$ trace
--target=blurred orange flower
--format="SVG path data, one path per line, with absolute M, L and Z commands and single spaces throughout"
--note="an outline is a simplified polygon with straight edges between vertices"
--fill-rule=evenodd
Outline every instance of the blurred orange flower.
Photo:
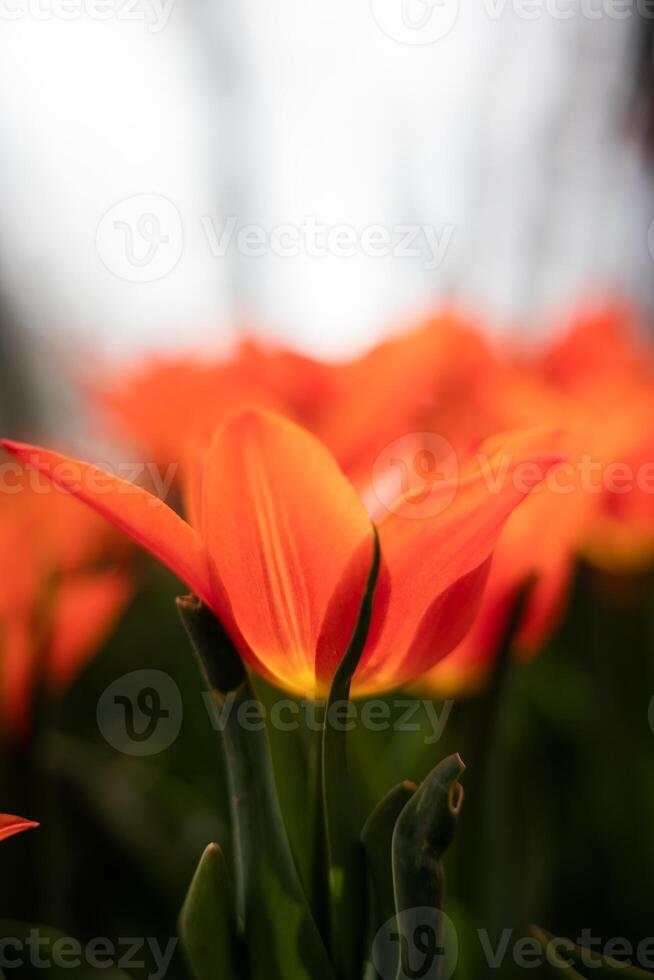
M 26 471 L 4 475 L 0 505 L 0 727 L 19 735 L 28 729 L 36 684 L 44 683 L 53 693 L 62 693 L 108 633 L 132 591 L 125 569 L 106 564 L 124 551 L 104 523 L 68 495 L 56 491 L 44 480 L 39 488 L 32 486 Z
M 376 462 L 396 440 L 411 434 L 415 436 L 435 434 L 452 444 L 458 451 L 466 451 L 471 443 L 499 431 L 489 425 L 476 396 L 479 384 L 495 368 L 496 360 L 490 345 L 469 322 L 451 313 L 444 312 L 380 344 L 359 358 L 333 366 L 329 398 L 314 428 L 358 488 L 363 489 L 371 482 Z
M 596 563 L 613 568 L 634 567 L 654 559 L 654 353 L 640 339 L 632 315 L 619 307 L 579 315 L 561 338 L 526 356 L 507 349 L 505 362 L 481 379 L 476 393 L 482 407 L 480 418 L 487 418 L 492 428 L 546 424 L 560 427 L 567 432 L 561 443 L 567 458 L 539 492 L 533 495 L 509 522 L 497 549 L 480 615 L 461 646 L 434 671 L 428 681 L 441 691 L 457 690 L 482 678 L 507 626 L 518 588 L 531 576 L 534 580 L 516 644 L 527 655 L 539 649 L 558 624 L 566 604 L 576 560 L 582 554 Z
M 209 449 L 186 470 L 185 486 L 189 523 L 146 491 L 84 463 L 24 444 L 3 443 L 11 452 L 90 505 L 166 563 L 219 616 L 245 659 L 257 670 L 281 686 L 312 697 L 325 691 L 350 639 L 372 558 L 374 530 L 363 503 L 326 448 L 306 430 L 273 413 L 251 410 L 233 417 L 217 429 Z M 475 463 L 465 467 L 457 480 L 438 481 L 422 499 L 420 511 L 405 495 L 386 507 L 378 523 L 382 562 L 370 634 L 355 681 L 355 694 L 379 691 L 414 679 L 447 654 L 461 639 L 474 618 L 496 540 L 512 510 L 542 479 L 559 457 L 549 452 L 552 436 L 539 432 L 513 436 L 484 454 L 484 469 Z
M 651 561 L 654 556 L 654 348 L 643 338 L 635 317 L 626 310 L 618 308 L 580 318 L 560 343 L 554 344 L 543 359 L 543 372 L 550 383 L 580 404 L 579 443 L 585 456 L 581 462 L 582 474 L 588 483 L 592 518 L 584 529 L 580 547 L 586 557 L 597 564 L 613 568 L 633 568 Z M 592 470 L 589 478 L 582 470 Z
M 494 359 L 488 344 L 468 322 L 450 313 L 440 313 L 419 327 L 379 345 L 359 359 L 331 363 L 321 362 L 274 345 L 246 338 L 230 357 L 148 359 L 125 376 L 109 377 L 93 394 L 119 434 L 162 467 L 176 462 L 184 468 L 197 448 L 206 445 L 218 424 L 241 409 L 252 408 L 266 409 L 282 414 L 312 431 L 325 443 L 350 479 L 361 489 L 366 486 L 375 459 L 391 440 L 414 430 L 438 416 L 442 436 L 453 439 L 462 433 L 469 439 L 480 410 L 472 398 L 475 379 L 493 367 Z M 488 427 L 475 435 L 487 435 Z
M 509 522 L 497 548 L 481 612 L 462 645 L 440 664 L 431 681 L 441 687 L 473 682 L 489 667 L 522 583 L 534 579 L 518 635 L 518 648 L 529 653 L 541 647 L 562 618 L 576 562 L 580 554 L 607 568 L 639 567 L 654 557 L 654 360 L 651 349 L 639 340 L 632 314 L 619 307 L 580 314 L 561 337 L 527 353 L 509 342 L 491 344 L 472 323 L 445 310 L 347 363 L 324 364 L 281 349 L 246 340 L 231 359 L 210 363 L 174 362 L 147 366 L 104 397 L 125 429 L 155 460 L 180 462 L 188 470 L 193 453 L 207 444 L 213 431 L 234 409 L 250 406 L 272 409 L 302 423 L 326 445 L 368 506 L 376 507 L 382 479 L 395 489 L 399 475 L 413 498 L 469 458 L 481 441 L 499 432 L 546 426 L 568 433 L 558 442 L 567 459 L 548 479 L 548 488 L 533 495 Z
M 196 450 L 205 448 L 217 426 L 232 414 L 247 408 L 269 409 L 285 415 L 309 427 L 313 426 L 328 396 L 330 373 L 327 365 L 287 350 L 246 339 L 229 357 L 174 357 L 167 359 L 149 359 L 118 380 L 110 377 L 94 389 L 95 398 L 119 434 L 147 454 L 148 458 L 163 468 L 175 463 L 185 469 Z
M 7 814 L 0 814 L 0 841 L 29 829 L 37 828 L 39 824 L 33 821 L 27 820 L 23 818 Z

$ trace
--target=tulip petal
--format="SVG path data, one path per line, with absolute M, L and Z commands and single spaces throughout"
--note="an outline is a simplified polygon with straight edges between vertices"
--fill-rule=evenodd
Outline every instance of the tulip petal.
M 409 433 L 432 428 L 437 417 L 440 437 L 455 439 L 462 431 L 469 438 L 469 427 L 476 432 L 470 381 L 488 370 L 494 363 L 489 346 L 471 326 L 451 311 L 444 311 L 439 316 L 419 324 L 413 329 L 384 342 L 357 359 L 338 366 L 333 372 L 332 389 L 317 430 L 357 489 L 365 489 L 377 458 L 397 439 Z M 466 399 L 458 397 L 465 387 Z
M 6 814 L 0 814 L 0 840 L 4 840 L 14 835 L 29 829 L 37 828 L 40 825 L 36 822 L 12 815 Z
M 118 568 L 102 571 L 84 572 L 68 576 L 62 581 L 57 592 L 48 653 L 48 683 L 59 695 L 68 687 L 83 667 L 91 653 L 100 648 L 131 595 L 132 589 L 128 576 Z
M 200 539 L 194 529 L 158 498 L 141 487 L 118 478 L 93 465 L 30 445 L 4 440 L 0 444 L 22 461 L 43 474 L 60 490 L 71 494 L 84 502 L 130 536 L 164 563 L 202 599 L 211 606 L 210 582 L 205 553 Z
M 492 458 L 482 451 L 476 458 L 484 461 L 477 472 L 472 472 L 454 488 L 441 485 L 432 492 L 432 515 L 412 518 L 403 500 L 378 523 L 385 574 L 381 575 L 369 644 L 355 680 L 357 693 L 404 684 L 430 669 L 462 639 L 471 624 L 479 604 L 494 547 L 507 518 L 528 492 L 541 482 L 550 467 L 560 460 L 560 456 L 533 452 L 534 440 L 549 448 L 550 441 L 528 432 L 523 439 L 514 436 L 503 449 L 495 449 Z M 444 504 L 439 512 L 438 499 Z
M 360 500 L 324 446 L 310 434 L 289 421 L 267 412 L 248 411 L 231 419 L 217 433 L 206 463 L 203 493 L 203 535 L 208 552 L 229 599 L 236 627 L 270 676 L 287 687 L 305 694 L 314 692 L 318 642 L 332 597 L 345 576 L 359 605 L 373 554 L 372 526 Z M 330 639 L 344 654 L 353 624 L 346 618 L 334 628 L 339 635 Z M 368 550 L 367 564 L 354 559 L 366 542 Z
M 37 667 L 33 635 L 33 624 L 29 613 L 18 610 L 6 617 L 0 628 L 1 671 L 0 676 L 0 714 L 2 727 L 13 735 L 20 738 L 29 730 L 32 708 L 32 695 Z

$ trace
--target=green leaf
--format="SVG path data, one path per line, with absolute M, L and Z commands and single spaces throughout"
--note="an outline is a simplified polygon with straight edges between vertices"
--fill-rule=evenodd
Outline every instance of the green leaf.
M 239 956 L 233 893 L 222 851 L 217 844 L 211 843 L 204 851 L 188 892 L 180 915 L 179 924 L 180 937 L 195 980 L 240 980 L 242 972 L 239 968 Z
M 395 826 L 401 812 L 415 793 L 417 786 L 413 783 L 405 781 L 392 789 L 378 804 L 370 815 L 364 826 L 361 836 L 366 856 L 371 888 L 371 902 L 369 932 L 373 940 L 384 926 L 395 917 L 395 907 L 392 860 L 392 842 Z M 371 962 L 366 977 L 375 978 L 379 975 Z M 388 975 L 392 975 L 395 971 L 392 967 Z
M 373 931 L 375 932 L 395 914 L 395 902 L 393 880 L 392 851 L 392 843 L 395 826 L 402 811 L 417 790 L 417 786 L 413 783 L 405 781 L 394 788 L 382 799 L 370 815 L 363 828 L 362 839 L 372 885 L 374 900 L 374 920 Z
M 242 662 L 215 616 L 194 597 L 178 599 L 180 615 L 201 664 L 216 710 L 215 720 L 226 762 L 230 794 L 238 926 L 244 933 L 252 980 L 286 980 L 291 976 L 300 980 L 332 980 L 333 976 L 325 948 L 309 909 L 292 855 L 275 785 L 269 743 L 261 710 Z
M 113 946 L 113 953 L 104 949 L 93 948 L 92 942 L 85 944 L 52 927 L 32 924 L 10 920 L 1 920 L 0 925 L 0 937 L 3 941 L 5 964 L 10 976 L 35 976 L 41 973 L 54 980 L 129 980 L 128 975 L 112 964 L 128 953 L 127 944 L 121 947 L 119 939 Z M 135 958 L 142 959 L 143 948 Z M 110 944 L 110 939 L 102 941 Z
M 442 761 L 423 782 L 402 810 L 395 825 L 392 844 L 393 873 L 400 959 L 400 976 L 410 975 L 413 949 L 418 931 L 425 930 L 431 935 L 435 954 L 441 955 L 443 940 L 443 919 L 442 914 L 445 877 L 442 856 L 452 839 L 463 796 L 459 780 L 465 768 L 460 757 L 453 755 Z
M 597 951 L 579 946 L 570 940 L 559 937 L 538 926 L 533 925 L 529 927 L 533 936 L 540 942 L 548 956 L 548 964 L 554 972 L 561 976 L 575 978 L 590 976 L 602 980 L 615 980 L 618 976 L 628 980 L 652 980 L 653 974 L 601 954 Z
M 315 879 L 316 836 L 322 821 L 322 808 L 316 798 L 318 789 L 318 775 L 316 771 L 319 763 L 316 743 L 322 733 L 310 730 L 303 717 L 304 706 L 300 699 L 289 695 L 280 702 L 280 690 L 253 673 L 251 681 L 256 695 L 263 705 L 266 717 L 271 719 L 268 729 L 275 782 L 286 829 L 294 858 L 305 892 L 309 898 L 314 895 Z M 297 707 L 297 722 L 276 724 L 274 719 L 278 704 L 292 703 Z
M 358 796 L 348 779 L 347 743 L 345 725 L 333 725 L 330 719 L 339 706 L 349 703 L 351 683 L 362 654 L 369 630 L 380 562 L 379 540 L 375 529 L 373 559 L 366 587 L 351 640 L 334 676 L 327 704 L 322 750 L 322 775 L 324 811 L 329 870 L 330 939 L 338 974 L 348 980 L 360 980 L 364 946 L 367 888 L 365 881 L 365 864 L 360 835 L 363 822 L 358 804 Z

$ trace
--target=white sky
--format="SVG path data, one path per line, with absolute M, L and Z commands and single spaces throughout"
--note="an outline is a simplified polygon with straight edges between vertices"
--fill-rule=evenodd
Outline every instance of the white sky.
M 427 44 L 402 44 L 379 27 L 397 31 L 399 0 L 166 0 L 165 8 L 134 0 L 0 0 L 0 269 L 25 323 L 123 358 L 146 350 L 225 338 L 244 317 L 313 351 L 332 353 L 360 348 L 401 317 L 452 295 L 484 310 L 497 323 L 567 305 L 600 285 L 645 294 L 653 269 L 647 245 L 648 191 L 632 152 L 625 150 L 617 121 L 628 73 L 629 21 L 539 18 L 526 20 L 500 0 L 443 0 L 436 17 L 457 16 L 447 36 Z M 324 230 L 344 224 L 358 254 L 307 255 L 307 233 L 299 230 L 295 257 L 280 255 L 268 236 L 284 227 L 283 248 L 309 216 Z M 261 230 L 264 254 L 211 254 L 230 214 Z M 361 233 L 379 225 L 391 239 L 384 255 L 362 254 Z M 416 255 L 406 257 L 406 224 L 414 227 Z M 420 18 L 423 0 L 406 0 Z

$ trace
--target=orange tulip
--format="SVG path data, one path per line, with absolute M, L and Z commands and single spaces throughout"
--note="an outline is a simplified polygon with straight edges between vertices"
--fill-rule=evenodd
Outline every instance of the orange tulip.
M 7 449 L 117 525 L 171 568 L 220 618 L 246 661 L 275 683 L 299 694 L 315 696 L 325 692 L 350 639 L 372 558 L 374 529 L 358 495 L 326 448 L 313 436 L 285 418 L 252 409 L 233 417 L 217 430 L 209 448 L 186 476 L 189 523 L 145 490 L 106 474 L 92 465 L 24 444 L 4 442 Z M 494 446 L 485 471 L 471 464 L 456 484 L 435 484 L 418 517 L 413 499 L 402 497 L 386 509 L 378 523 L 382 562 L 370 632 L 355 681 L 355 694 L 384 690 L 419 676 L 452 649 L 470 626 L 484 585 L 493 548 L 508 516 L 559 457 L 549 452 L 550 436 L 530 433 L 507 440 L 504 450 Z M 492 486 L 508 455 L 509 466 Z
M 124 568 L 98 564 L 108 558 L 120 556 L 115 541 L 102 521 L 66 494 L 54 493 L 45 480 L 40 488 L 31 487 L 26 472 L 5 474 L 0 500 L 0 712 L 0 726 L 15 734 L 23 734 L 29 726 L 33 693 L 37 683 L 43 683 L 55 693 L 61 693 L 108 634 L 132 591 Z
M 244 340 L 230 356 L 174 357 L 148 360 L 118 381 L 110 377 L 93 393 L 101 408 L 121 435 L 138 446 L 154 462 L 164 467 L 172 463 L 184 468 L 197 448 L 206 446 L 218 424 L 237 411 L 247 408 L 269 409 L 284 414 L 310 427 L 327 396 L 329 385 L 329 371 L 326 365 L 287 350 L 249 340 Z
M 568 430 L 561 444 L 567 460 L 541 493 L 532 496 L 511 519 L 498 545 L 484 600 L 474 626 L 461 645 L 428 677 L 428 683 L 440 691 L 459 690 L 462 684 L 474 684 L 483 678 L 505 630 L 520 585 L 532 576 L 535 580 L 517 638 L 517 647 L 526 656 L 538 650 L 557 626 L 564 611 L 576 560 L 582 554 L 598 564 L 611 567 L 637 567 L 654 558 L 654 360 L 651 349 L 639 342 L 631 317 L 619 308 L 580 315 L 562 338 L 529 355 L 517 356 L 479 380 L 477 396 L 491 427 L 553 425 Z M 631 487 L 624 492 L 612 485 L 618 474 L 632 474 Z M 649 469 L 650 492 L 641 489 L 636 476 Z
M 597 565 L 615 569 L 636 569 L 654 560 L 654 348 L 640 336 L 633 316 L 626 310 L 618 308 L 581 318 L 565 338 L 544 357 L 543 370 L 550 381 L 583 404 L 586 423 L 582 447 L 596 465 L 600 492 L 592 494 L 591 516 L 579 546 L 585 556 Z
M 177 357 L 147 361 L 119 380 L 107 379 L 96 397 L 121 436 L 136 444 L 140 452 L 160 465 L 181 464 L 182 472 L 199 446 L 206 445 L 217 426 L 243 408 L 261 408 L 281 413 L 314 432 L 327 446 L 358 489 L 364 490 L 377 455 L 395 438 L 427 427 L 433 416 L 439 417 L 440 435 L 458 442 L 462 432 L 466 439 L 491 433 L 474 402 L 474 379 L 493 369 L 494 357 L 487 342 L 466 321 L 450 313 L 443 313 L 381 344 L 363 356 L 350 361 L 323 363 L 277 346 L 246 340 L 229 356 L 203 358 Z
M 478 614 L 470 630 L 460 644 L 423 680 L 426 686 L 441 694 L 450 694 L 473 689 L 485 681 L 509 624 L 520 589 L 531 582 L 514 642 L 517 652 L 524 656 L 536 653 L 551 635 L 564 612 L 575 565 L 575 548 L 576 523 L 581 517 L 579 495 L 572 504 L 543 486 L 537 494 L 532 495 L 509 520 L 495 551 L 487 585 Z
M 654 511 L 651 492 L 636 483 L 628 494 L 605 487 L 591 493 L 584 485 L 583 467 L 585 459 L 604 476 L 625 465 L 632 474 L 647 474 L 654 458 L 652 352 L 636 340 L 631 317 L 619 308 L 580 315 L 563 338 L 525 355 L 505 344 L 495 350 L 472 326 L 449 312 L 442 313 L 349 362 L 326 365 L 274 348 L 246 342 L 232 358 L 211 364 L 169 363 L 165 369 L 145 368 L 138 382 L 128 381 L 115 397 L 126 428 L 154 458 L 188 460 L 194 448 L 207 442 L 214 427 L 235 409 L 246 404 L 271 408 L 301 422 L 322 440 L 368 504 L 381 465 L 399 459 L 420 485 L 420 457 L 433 452 L 432 435 L 457 458 L 466 458 L 472 446 L 496 432 L 544 425 L 566 430 L 569 436 L 559 444 L 568 459 L 548 491 L 533 496 L 510 521 L 498 547 L 480 615 L 460 651 L 438 666 L 441 674 L 478 676 L 503 632 L 517 590 L 528 577 L 536 579 L 519 632 L 519 647 L 529 653 L 541 647 L 562 618 L 575 563 L 580 554 L 605 567 L 639 567 L 654 556 Z
M 29 829 L 37 828 L 39 824 L 33 821 L 7 814 L 0 814 L 0 840 L 4 840 L 14 835 Z
M 495 376 L 487 392 L 502 425 L 518 426 L 544 424 L 565 426 L 569 433 L 567 467 L 559 482 L 568 500 L 567 511 L 574 505 L 578 512 L 576 521 L 566 529 L 565 543 L 578 553 L 587 551 L 589 541 L 595 554 L 601 554 L 603 528 L 621 519 L 623 533 L 629 538 L 632 518 L 641 537 L 640 543 L 654 558 L 654 485 L 644 491 L 637 478 L 644 467 L 654 468 L 654 351 L 639 341 L 632 319 L 620 308 L 580 316 L 563 338 L 547 346 L 544 351 Z M 558 508 L 558 519 L 565 520 L 562 509 Z
M 450 313 L 442 313 L 409 330 L 390 338 L 355 360 L 332 366 L 331 389 L 322 413 L 313 427 L 357 487 L 363 490 L 370 481 L 376 461 L 388 446 L 408 433 L 435 433 L 459 450 L 465 450 L 470 443 L 501 430 L 489 426 L 476 397 L 478 382 L 495 369 L 495 357 L 488 343 L 468 322 Z

